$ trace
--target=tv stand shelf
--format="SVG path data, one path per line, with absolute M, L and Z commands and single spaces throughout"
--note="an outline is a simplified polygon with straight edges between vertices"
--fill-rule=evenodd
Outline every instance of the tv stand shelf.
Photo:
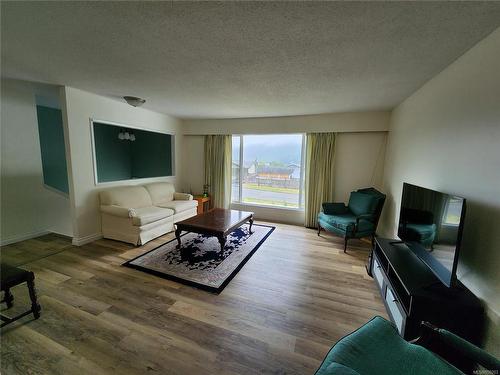
M 476 344 L 480 344 L 484 321 L 483 316 L 484 312 L 480 301 L 470 291 L 457 281 L 453 287 L 446 287 L 432 272 L 405 244 L 393 239 L 376 238 L 368 269 L 370 274 L 375 280 L 389 315 L 403 337 L 408 340 L 418 337 L 421 321 L 427 321 L 441 328 L 445 328 L 463 337 Z

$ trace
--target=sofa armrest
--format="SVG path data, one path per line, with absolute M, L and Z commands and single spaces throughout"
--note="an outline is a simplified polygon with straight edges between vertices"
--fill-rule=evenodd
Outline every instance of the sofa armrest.
M 348 212 L 348 209 L 344 203 L 338 203 L 334 202 L 332 203 L 324 203 L 322 204 L 323 210 L 324 213 L 328 215 L 343 214 Z
M 135 210 L 133 209 L 115 205 L 101 205 L 100 209 L 102 213 L 105 213 L 114 216 L 127 218 L 131 218 L 135 216 L 136 216 Z
M 185 193 L 182 193 L 174 192 L 174 200 L 193 200 L 193 195 Z

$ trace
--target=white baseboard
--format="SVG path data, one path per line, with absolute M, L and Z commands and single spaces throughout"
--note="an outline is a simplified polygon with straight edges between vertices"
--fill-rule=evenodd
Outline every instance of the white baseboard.
M 12 237 L 5 238 L 0 240 L 0 246 L 4 246 L 18 242 L 34 238 L 52 233 L 58 234 L 57 232 L 44 230 L 44 231 L 34 232 Z M 72 240 L 72 244 L 76 246 L 80 246 L 97 240 L 103 238 L 102 233 L 97 233 L 79 238 L 73 237 Z M 64 234 L 59 234 L 59 235 L 70 238 L 72 238 Z
M 34 232 L 8 238 L 0 240 L 0 246 L 3 246 L 22 241 L 34 238 L 45 235 L 51 233 L 50 231 L 40 231 L 38 232 Z
M 91 235 L 80 237 L 73 237 L 72 242 L 73 245 L 77 246 L 81 246 L 88 243 L 104 238 L 103 237 L 101 233 L 96 233 Z
M 67 239 L 72 240 L 73 236 L 68 234 L 57 231 L 52 230 L 48 232 L 56 235 L 60 237 L 66 238 Z

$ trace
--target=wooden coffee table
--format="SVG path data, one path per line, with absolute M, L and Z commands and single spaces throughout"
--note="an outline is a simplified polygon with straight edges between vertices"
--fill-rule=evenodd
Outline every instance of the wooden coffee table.
M 215 208 L 211 210 L 182 221 L 175 223 L 176 228 L 175 235 L 178 243 L 177 248 L 181 248 L 181 236 L 182 231 L 192 232 L 217 237 L 221 248 L 221 256 L 225 245 L 227 237 L 230 233 L 248 221 L 250 224 L 249 232 L 252 233 L 253 217 L 253 212 Z

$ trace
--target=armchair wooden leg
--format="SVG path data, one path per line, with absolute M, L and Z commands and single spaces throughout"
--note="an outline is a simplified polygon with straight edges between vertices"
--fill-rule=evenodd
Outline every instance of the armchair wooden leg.
M 38 304 L 36 291 L 34 281 L 34 275 L 35 274 L 31 273 L 31 276 L 27 281 L 28 290 L 31 302 L 31 311 L 37 320 L 40 316 L 41 306 Z
M 317 235 L 320 236 L 321 228 L 321 227 L 318 223 L 318 230 Z
M 344 238 L 344 253 L 346 253 L 347 245 L 348 238 L 346 235 Z
M 9 287 L 5 291 L 4 295 L 4 299 L 1 301 L 6 303 L 8 309 L 12 307 L 13 305 L 14 296 L 12 294 Z

